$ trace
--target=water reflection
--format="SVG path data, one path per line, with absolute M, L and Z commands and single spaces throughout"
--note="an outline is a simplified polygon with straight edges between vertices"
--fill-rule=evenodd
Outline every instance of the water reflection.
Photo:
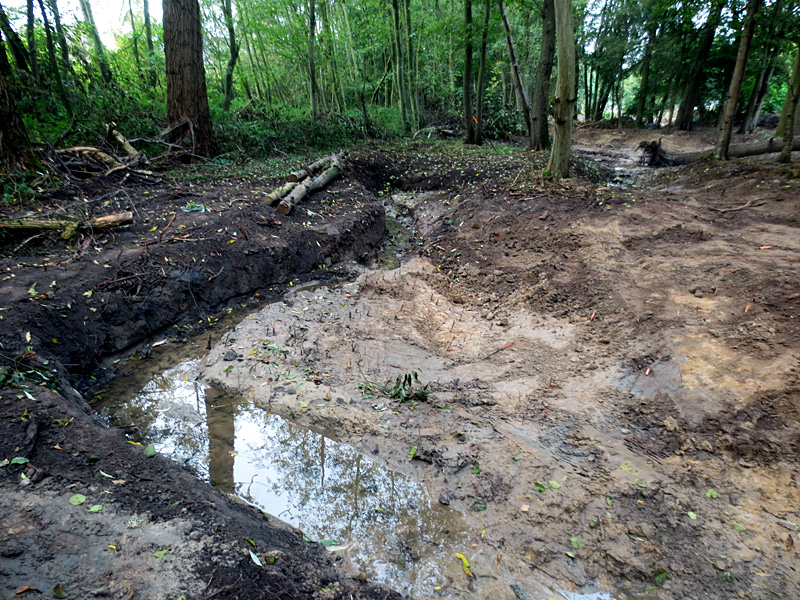
M 434 586 L 464 583 L 459 564 L 452 557 L 468 545 L 473 532 L 468 529 L 458 512 L 431 501 L 423 487 L 411 478 L 374 461 L 349 446 L 292 423 L 195 381 L 197 360 L 183 362 L 150 381 L 128 400 L 120 398 L 121 390 L 105 394 L 123 402 L 103 409 L 112 421 L 137 424 L 143 440 L 154 444 L 159 451 L 191 466 L 202 477 L 224 491 L 234 493 L 301 529 L 310 539 L 329 540 L 348 546 L 347 555 L 353 566 L 373 581 L 385 582 L 410 594 L 429 593 Z

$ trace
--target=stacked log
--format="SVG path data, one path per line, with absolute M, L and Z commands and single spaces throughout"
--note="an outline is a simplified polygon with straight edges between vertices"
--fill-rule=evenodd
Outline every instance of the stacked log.
M 294 207 L 299 204 L 311 193 L 328 185 L 340 175 L 343 169 L 342 162 L 346 154 L 345 151 L 324 157 L 289 175 L 289 182 L 277 188 L 267 196 L 271 205 L 278 203 L 277 212 L 284 215 L 288 215 Z M 322 173 L 314 177 L 320 170 Z

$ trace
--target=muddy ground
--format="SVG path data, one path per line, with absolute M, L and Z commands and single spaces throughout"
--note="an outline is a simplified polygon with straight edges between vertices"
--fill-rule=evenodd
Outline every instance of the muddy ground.
M 169 344 L 213 323 L 233 305 L 253 305 L 290 279 L 346 277 L 373 255 L 384 233 L 384 205 L 410 222 L 418 237 L 400 269 L 366 272 L 352 282 L 294 294 L 249 316 L 228 334 L 211 329 L 203 376 L 303 425 L 316 426 L 426 483 L 430 496 L 463 512 L 476 531 L 473 544 L 456 550 L 471 562 L 470 577 L 458 567 L 422 597 L 547 598 L 583 590 L 666 598 L 788 598 L 798 589 L 798 408 L 800 197 L 797 173 L 766 158 L 694 165 L 643 173 L 633 168 L 617 173 L 630 187 L 607 186 L 616 165 L 635 164 L 635 146 L 653 133 L 584 129 L 577 132 L 578 176 L 558 186 L 538 176 L 545 158 L 508 147 L 469 149 L 450 144 L 368 145 L 351 154 L 345 178 L 284 219 L 262 202 L 274 179 L 175 180 L 148 187 L 81 186 L 42 198 L 34 213 L 137 211 L 134 225 L 65 242 L 55 237 L 3 239 L 0 343 L 19 380 L 3 392 L 3 457 L 30 459 L 3 467 L 2 595 L 31 584 L 49 594 L 59 582 L 74 596 L 262 598 L 259 581 L 270 580 L 275 597 L 383 597 L 387 592 L 360 582 L 373 574 L 353 571 L 342 554 L 335 569 L 319 546 L 198 482 L 164 457 L 148 457 L 117 430 L 99 430 L 79 397 L 61 385 L 62 395 L 39 388 L 66 375 L 79 390 L 121 373 L 136 344 L 156 335 L 133 356 L 169 351 Z M 666 152 L 707 148 L 713 133 L 664 135 Z M 397 396 L 426 384 L 428 397 L 402 402 Z M 396 377 L 416 372 L 422 382 L 391 388 Z M 77 508 L 67 501 L 77 492 L 88 498 Z M 200 203 L 212 212 L 183 212 Z M 144 522 L 129 529 L 134 514 Z

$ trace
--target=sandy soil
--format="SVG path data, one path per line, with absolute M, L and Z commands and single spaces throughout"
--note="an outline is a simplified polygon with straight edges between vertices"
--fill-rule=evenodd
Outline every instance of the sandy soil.
M 648 594 L 662 598 L 785 598 L 797 590 L 799 396 L 798 177 L 767 159 L 697 164 L 643 174 L 632 188 L 603 185 L 611 168 L 635 160 L 634 148 L 654 133 L 581 129 L 576 149 L 595 149 L 601 161 L 580 163 L 577 177 L 555 187 L 538 176 L 544 158 L 504 147 L 473 150 L 442 143 L 366 147 L 353 154 L 346 178 L 281 224 L 257 193 L 275 181 L 229 180 L 198 188 L 175 183 L 127 192 L 142 218 L 128 230 L 85 236 L 75 245 L 51 238 L 4 240 L 0 344 L 14 371 L 27 376 L 3 392 L 3 458 L 28 458 L 31 462 L 0 467 L 3 512 L 0 560 L 4 596 L 28 584 L 49 593 L 60 582 L 73 594 L 153 598 L 153 580 L 165 596 L 258 598 L 267 580 L 278 597 L 383 597 L 387 593 L 359 582 L 371 573 L 341 573 L 317 546 L 204 485 L 161 457 L 149 458 L 118 431 L 101 431 L 68 385 L 112 377 L 126 362 L 92 371 L 101 360 L 175 324 L 189 332 L 233 296 L 256 302 L 271 284 L 372 253 L 383 232 L 381 202 L 412 220 L 418 239 L 414 258 L 395 271 L 369 272 L 350 284 L 297 294 L 250 316 L 212 347 L 204 375 L 302 424 L 315 425 L 425 482 L 432 497 L 461 511 L 480 533 L 469 547 L 453 549 L 470 559 L 472 578 L 455 565 L 441 593 L 476 598 L 552 597 L 556 590 Z M 389 397 L 395 377 L 416 371 L 430 396 L 413 404 Z M 707 148 L 707 134 L 663 136 L 667 152 Z M 43 210 L 74 210 L 73 193 L 41 201 Z M 178 209 L 193 198 L 212 207 L 212 213 L 185 213 Z M 84 196 L 97 211 L 109 189 L 84 189 Z M 74 492 L 87 496 L 86 506 L 103 505 L 97 514 L 68 503 Z M 125 527 L 134 513 L 146 519 L 140 528 Z M 249 537 L 265 566 L 252 563 Z M 137 357 L 170 350 L 144 346 Z M 56 383 L 61 395 L 33 385 Z M 304 384 L 286 385 L 292 374 Z

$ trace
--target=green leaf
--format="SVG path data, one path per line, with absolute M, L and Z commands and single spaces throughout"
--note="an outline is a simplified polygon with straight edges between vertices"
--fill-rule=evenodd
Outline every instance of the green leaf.
M 162 558 L 170 551 L 170 548 L 154 552 L 154 556 L 157 558 Z
M 576 536 L 577 537 L 572 537 L 570 538 L 570 542 L 573 548 L 577 550 L 581 549 L 583 545 L 581 538 Z
M 409 461 L 413 460 L 417 452 L 417 447 L 413 445 L 408 452 L 408 457 Z
M 115 479 L 115 477 L 101 470 L 100 469 L 99 474 L 102 476 L 111 479 Z
M 734 521 L 733 525 L 736 531 L 741 532 L 743 532 L 747 530 L 747 528 L 739 523 Z
M 99 505 L 93 505 L 88 509 L 85 511 L 88 513 L 97 513 L 101 511 L 102 511 L 103 506 L 98 504 Z
M 656 585 L 660 587 L 665 583 L 668 577 L 667 571 L 662 569 L 655 573 L 654 578 Z
M 153 444 L 148 444 L 144 452 L 144 455 L 149 458 L 150 458 L 154 457 L 157 453 L 155 448 Z
M 86 501 L 86 496 L 80 493 L 76 493 L 69 499 L 69 503 L 74 506 L 78 506 L 84 504 Z
M 477 511 L 481 511 L 486 510 L 487 506 L 488 505 L 480 503 L 476 503 L 474 504 L 473 505 L 473 509 Z
M 709 498 L 715 499 L 719 497 L 718 491 L 712 488 L 706 492 L 706 496 Z
M 534 484 L 534 488 L 536 492 L 541 493 L 545 492 L 548 489 L 546 484 L 543 483 L 539 481 L 535 481 Z
M 553 489 L 560 489 L 561 487 L 561 485 L 555 481 L 551 480 L 548 482 L 550 487 Z
M 472 470 L 473 474 L 480 474 L 481 472 L 481 468 L 477 465 L 475 465 Z
M 648 486 L 646 481 L 638 478 L 635 478 L 634 480 L 637 485 L 642 488 L 647 488 Z
M 264 566 L 259 558 L 252 550 L 248 549 L 251 559 L 253 563 L 260 567 Z
M 567 551 L 566 554 L 568 556 L 572 558 L 576 558 L 577 554 L 575 552 L 571 551 Z
M 612 501 L 610 497 L 606 497 L 606 501 L 607 505 L 612 506 Z
M 299 407 L 302 408 L 307 408 L 309 404 L 308 402 L 303 401 L 299 401 Z
M 248 538 L 244 538 L 252 547 L 256 547 L 256 544 L 252 539 Z
M 329 539 L 331 540 L 320 540 L 319 543 L 324 546 L 328 547 L 340 545 L 340 541 L 333 539 Z
M 688 515 L 690 519 L 695 520 L 697 520 L 697 514 L 691 511 L 690 511 L 686 513 Z
M 10 462 L 11 465 L 20 465 L 27 464 L 30 462 L 28 458 L 20 457 L 14 457 Z
M 632 471 L 633 468 L 631 466 L 627 465 L 623 464 L 625 465 L 620 465 L 620 468 L 624 471 Z
M 62 584 L 57 584 L 53 589 L 53 596 L 60 599 L 67 598 L 67 592 Z

